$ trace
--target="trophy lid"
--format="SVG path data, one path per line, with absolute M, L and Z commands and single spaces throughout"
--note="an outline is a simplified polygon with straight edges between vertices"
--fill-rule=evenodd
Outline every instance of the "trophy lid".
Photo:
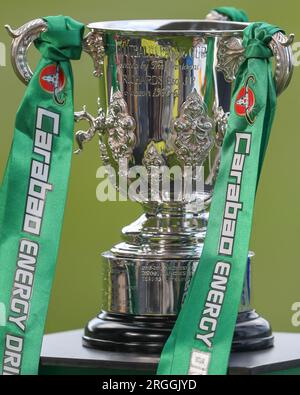
M 131 20 L 109 21 L 98 22 L 89 24 L 88 26 L 91 30 L 95 30 L 103 32 L 115 32 L 120 34 L 147 35 L 159 34 L 160 35 L 176 35 L 195 36 L 200 35 L 210 36 L 239 35 L 249 24 L 245 23 L 226 21 L 193 20 L 170 20 Z

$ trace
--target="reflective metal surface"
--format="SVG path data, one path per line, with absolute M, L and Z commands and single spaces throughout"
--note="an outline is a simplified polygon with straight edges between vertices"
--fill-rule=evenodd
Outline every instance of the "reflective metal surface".
M 104 263 L 107 275 L 107 284 L 110 285 L 107 291 L 107 305 L 106 311 L 115 313 L 119 313 L 135 315 L 176 315 L 179 313 L 184 293 L 194 271 L 193 269 L 197 262 L 190 260 L 179 259 L 175 260 L 168 260 L 164 258 L 162 260 L 140 259 L 131 259 L 119 258 L 111 253 L 102 255 L 106 258 Z
M 181 305 L 187 292 L 188 288 L 198 264 L 200 256 L 197 254 L 193 258 L 187 259 L 183 257 L 168 259 L 163 256 L 155 259 L 153 255 L 146 256 L 145 252 L 141 251 L 140 257 L 133 258 L 119 257 L 112 251 L 103 254 L 104 260 L 104 268 L 105 278 L 103 279 L 108 286 L 105 292 L 106 300 L 101 302 L 104 304 L 106 312 L 138 316 L 177 316 L 180 311 Z M 251 310 L 250 301 L 250 258 L 245 280 L 244 287 L 240 307 L 240 312 L 246 312 Z
M 192 20 L 149 20 L 119 21 L 92 23 L 88 26 L 91 31 L 84 39 L 83 48 L 93 59 L 94 65 L 94 75 L 99 78 L 103 73 L 104 55 L 105 50 L 102 41 L 103 33 L 112 32 L 122 35 L 130 34 L 132 36 L 136 35 L 153 36 L 157 33 L 166 36 L 202 36 L 213 37 L 222 36 L 222 38 L 239 36 L 241 31 L 248 25 L 247 23 L 229 22 L 227 17 L 213 10 L 207 17 L 206 21 Z M 47 30 L 47 24 L 42 18 L 33 20 L 14 30 L 8 25 L 4 26 L 13 39 L 12 45 L 11 56 L 12 64 L 17 76 L 23 83 L 27 84 L 30 80 L 33 74 L 27 62 L 27 51 L 34 40 L 43 32 Z M 276 59 L 276 65 L 275 78 L 278 96 L 286 89 L 290 82 L 293 72 L 293 64 L 291 44 L 293 43 L 294 35 L 292 34 L 287 37 L 281 33 L 276 33 L 270 45 Z M 237 51 L 243 50 L 241 43 L 237 40 L 238 46 Z
M 188 165 L 192 167 L 191 179 L 197 180 L 195 168 L 205 166 L 206 183 L 202 191 L 196 190 L 196 181 L 190 198 L 175 199 L 174 184 L 176 176 L 170 175 L 171 188 L 167 195 L 161 188 L 153 198 L 150 189 L 137 200 L 144 206 L 145 214 L 133 224 L 123 229 L 123 242 L 104 254 L 107 291 L 104 307 L 111 313 L 147 316 L 176 316 L 200 257 L 206 232 L 210 202 L 218 172 L 223 139 L 226 132 L 231 100 L 233 82 L 244 57 L 242 42 L 243 32 L 247 24 L 226 21 L 215 13 L 211 13 L 206 21 L 192 20 L 164 20 L 100 22 L 89 25 L 90 32 L 84 40 L 84 50 L 93 57 L 95 68 L 94 73 L 101 85 L 101 92 L 106 92 L 106 96 L 102 96 L 97 117 L 93 117 L 86 109 L 74 115 L 76 120 L 87 120 L 90 126 L 87 131 L 78 131 L 76 138 L 81 152 L 84 143 L 99 135 L 99 152 L 103 163 L 119 170 L 119 160 L 127 160 L 130 169 L 134 166 L 142 166 L 147 170 L 145 178 L 149 180 L 151 169 L 164 166 L 169 169 L 176 165 L 180 170 Z M 47 28 L 45 22 L 39 18 L 14 31 L 7 27 L 14 39 L 12 46 L 12 61 L 17 74 L 23 82 L 28 83 L 32 75 L 26 59 L 27 49 L 38 34 Z M 275 82 L 278 95 L 288 86 L 293 72 L 291 46 L 294 36 L 286 37 L 281 33 L 275 35 L 270 45 L 275 55 Z M 247 275 L 240 311 L 249 311 L 249 275 Z M 159 183 L 162 174 L 155 173 Z
M 215 36 L 234 35 L 245 29 L 245 27 L 250 24 L 246 23 L 212 20 L 163 20 L 156 19 L 152 20 L 131 20 L 109 21 L 98 22 L 89 24 L 88 28 L 94 31 L 105 33 L 115 33 L 122 36 L 155 36 L 159 37 L 166 36 L 186 36 Z

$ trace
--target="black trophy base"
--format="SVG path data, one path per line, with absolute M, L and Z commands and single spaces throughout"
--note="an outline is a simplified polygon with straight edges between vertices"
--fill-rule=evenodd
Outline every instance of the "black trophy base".
M 263 350 L 274 347 L 274 337 L 272 333 L 272 329 L 269 322 L 265 319 L 260 316 L 255 310 L 252 310 L 248 312 L 239 313 L 235 329 L 232 347 L 232 352 L 239 352 L 256 351 Z
M 89 348 L 93 348 L 111 351 L 137 352 L 141 353 L 160 354 L 168 338 L 175 323 L 176 318 L 172 317 L 162 317 L 136 316 L 121 314 L 115 314 L 102 312 L 99 316 L 90 321 L 85 328 L 83 339 L 83 345 Z M 248 312 L 239 313 L 233 341 L 232 350 L 236 352 L 254 351 L 261 350 L 273 347 L 274 343 L 274 339 L 271 328 L 269 323 L 253 310 Z

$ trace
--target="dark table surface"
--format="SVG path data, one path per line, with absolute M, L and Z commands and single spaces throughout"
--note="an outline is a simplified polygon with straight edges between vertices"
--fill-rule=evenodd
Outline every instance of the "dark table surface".
M 159 356 L 151 355 L 142 355 L 134 353 L 112 352 L 90 349 L 83 347 L 81 341 L 83 330 L 77 330 L 46 335 L 45 334 L 44 338 L 41 356 L 41 367 L 47 366 L 106 369 L 131 370 L 138 370 L 141 372 L 155 372 L 159 360 Z M 259 352 L 235 353 L 231 354 L 229 369 L 229 374 L 261 374 L 292 369 L 300 368 L 300 334 L 275 333 L 275 347 L 271 349 Z

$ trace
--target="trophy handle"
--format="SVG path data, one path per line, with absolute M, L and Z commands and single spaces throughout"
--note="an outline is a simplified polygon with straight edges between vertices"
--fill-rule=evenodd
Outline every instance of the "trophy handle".
M 287 88 L 291 81 L 293 73 L 293 54 L 291 46 L 294 40 L 294 34 L 287 36 L 281 32 L 277 32 L 273 37 L 269 45 L 274 55 L 275 61 L 275 69 L 274 78 L 277 96 L 280 96 Z M 238 37 L 232 37 L 228 38 L 218 38 L 216 44 L 217 52 L 215 61 L 216 63 L 216 70 L 222 72 L 226 81 L 232 83 L 235 79 L 239 68 L 245 59 L 244 54 L 244 48 L 242 44 L 242 39 Z M 217 177 L 220 165 L 222 141 L 226 132 L 229 114 L 224 113 L 223 108 L 219 106 L 218 99 L 214 111 L 214 115 L 217 131 L 217 153 L 210 170 L 209 176 L 206 181 L 207 185 L 213 186 Z M 211 11 L 205 18 L 209 21 L 229 21 L 228 17 L 216 11 Z
M 292 45 L 294 41 L 295 35 L 291 33 L 288 37 L 281 32 L 279 32 L 274 35 L 272 40 L 269 45 L 274 55 L 276 62 L 275 77 L 274 75 L 276 87 L 277 95 L 278 97 L 286 90 L 290 83 L 292 78 L 294 66 L 293 63 L 293 58 Z
M 294 34 L 287 36 L 281 32 L 277 32 L 273 37 L 269 45 L 274 55 L 275 61 L 275 69 L 274 78 L 277 96 L 279 96 L 286 90 L 290 83 L 292 78 L 294 66 L 293 65 L 293 55 L 291 46 L 294 40 Z M 240 66 L 245 59 L 244 54 L 244 48 L 242 44 L 242 39 L 235 37 L 228 38 L 221 38 L 218 42 L 217 63 L 216 70 L 223 72 L 226 82 L 233 82 L 235 79 Z
M 28 63 L 27 58 L 28 50 L 34 40 L 38 38 L 40 34 L 47 30 L 47 22 L 40 18 L 30 21 L 19 28 L 14 30 L 8 25 L 4 25 L 9 34 L 13 39 L 11 49 L 11 62 L 14 70 L 20 81 L 27 85 L 33 76 L 33 73 Z M 92 57 L 94 64 L 94 77 L 100 77 L 103 73 L 104 56 L 105 52 L 101 35 L 97 33 L 97 34 L 92 30 L 83 38 L 83 50 Z
M 274 55 L 276 64 L 275 69 L 274 78 L 277 96 L 280 96 L 288 87 L 291 81 L 294 67 L 293 64 L 293 55 L 291 46 L 294 40 L 294 34 L 287 36 L 281 32 L 277 32 L 273 37 L 269 45 Z M 217 43 L 216 70 L 222 72 L 226 81 L 229 82 L 233 82 L 240 66 L 245 59 L 244 56 L 244 49 L 241 38 L 236 37 L 232 37 L 228 38 L 220 38 Z M 214 109 L 214 115 L 218 133 L 222 139 L 226 133 L 228 117 L 223 111 L 222 107 L 218 107 Z M 213 185 L 216 179 L 220 164 L 221 150 L 222 142 L 217 146 L 218 151 L 209 175 L 206 181 L 207 185 Z M 214 16 L 218 13 L 210 14 Z
M 34 40 L 38 38 L 41 33 L 47 31 L 47 23 L 42 19 L 35 19 L 25 24 L 19 28 L 14 30 L 8 25 L 5 25 L 5 28 L 13 39 L 11 49 L 11 62 L 14 70 L 17 76 L 24 84 L 28 84 L 32 77 L 33 73 L 27 62 L 27 53 L 29 48 Z
M 273 37 L 269 45 L 274 55 L 276 64 L 274 77 L 276 88 L 277 96 L 280 96 L 288 87 L 291 81 L 293 73 L 293 54 L 291 44 L 292 46 L 295 36 L 295 35 L 291 33 L 288 37 L 281 32 L 277 32 Z M 244 55 L 243 57 L 244 50 L 241 39 L 236 37 L 232 37 L 228 39 L 221 39 L 218 44 L 218 62 L 217 69 L 223 72 L 226 80 L 231 83 L 234 80 L 239 67 L 244 60 Z M 212 11 L 206 16 L 206 20 L 215 21 L 229 21 L 228 17 L 216 11 Z
M 33 73 L 28 63 L 27 57 L 28 50 L 34 40 L 38 38 L 40 34 L 47 30 L 47 22 L 40 18 L 30 21 L 19 28 L 14 30 L 7 24 L 5 27 L 9 34 L 13 39 L 11 49 L 11 62 L 14 70 L 18 78 L 27 86 L 33 75 Z M 90 126 L 87 131 L 78 131 L 76 134 L 76 141 L 79 147 L 76 153 L 80 153 L 82 151 L 84 143 L 90 141 L 98 131 L 100 136 L 105 124 L 105 115 L 100 106 L 100 101 L 99 104 L 98 115 L 96 118 L 87 112 L 86 107 L 84 107 L 82 112 L 75 112 L 74 117 L 75 121 L 86 120 Z M 94 31 L 92 30 L 83 38 L 83 50 L 92 57 L 94 65 L 94 76 L 100 78 L 103 74 L 103 70 L 105 50 L 103 45 L 102 36 Z M 104 156 L 104 145 L 102 148 L 100 143 L 100 150 L 102 153 L 103 158 Z

